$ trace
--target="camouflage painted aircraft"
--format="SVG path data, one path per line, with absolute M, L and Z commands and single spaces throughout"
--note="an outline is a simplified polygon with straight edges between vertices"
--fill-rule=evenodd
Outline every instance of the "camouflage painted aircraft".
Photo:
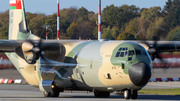
M 93 41 L 85 40 L 43 40 L 33 34 L 29 33 L 23 0 L 10 0 L 9 21 L 9 40 L 0 40 L 0 51 L 5 52 L 8 57 L 20 73 L 30 85 L 39 88 L 43 92 L 45 97 L 58 97 L 60 92 L 62 92 L 65 90 L 77 90 L 94 92 L 95 97 L 109 97 L 111 92 L 117 92 L 124 95 L 124 99 L 137 99 L 138 95 L 138 90 L 141 90 L 148 82 L 151 76 L 152 62 L 155 56 L 159 57 L 158 53 L 165 51 L 178 51 L 180 48 L 180 42 L 173 42 L 169 41 L 157 42 L 150 41 L 146 42 L 138 41 L 117 41 L 97 40 Z

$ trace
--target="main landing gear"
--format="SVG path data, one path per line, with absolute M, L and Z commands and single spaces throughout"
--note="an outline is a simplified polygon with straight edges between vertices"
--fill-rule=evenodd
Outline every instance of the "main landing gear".
M 52 92 L 54 93 L 48 92 L 42 92 L 44 93 L 44 97 L 59 97 L 59 93 L 61 92 Z
M 98 91 L 94 91 L 95 98 L 96 97 L 108 98 L 110 96 L 110 92 L 106 92 Z
M 131 90 L 125 90 L 124 93 L 124 98 L 127 99 L 131 99 L 129 98 L 136 99 L 137 99 L 138 95 L 138 92 L 135 90 L 131 92 Z

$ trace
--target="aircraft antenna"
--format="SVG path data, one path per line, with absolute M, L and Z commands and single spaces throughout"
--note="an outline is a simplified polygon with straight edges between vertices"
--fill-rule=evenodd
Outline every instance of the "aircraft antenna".
M 99 0 L 98 15 L 98 40 L 101 40 L 101 0 Z
M 59 0 L 57 0 L 57 40 L 59 40 L 60 30 L 60 19 L 59 14 L 60 16 L 59 11 Z

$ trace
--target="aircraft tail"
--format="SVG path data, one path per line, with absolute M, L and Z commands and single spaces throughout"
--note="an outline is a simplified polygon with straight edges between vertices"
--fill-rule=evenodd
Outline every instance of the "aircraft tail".
M 37 39 L 35 38 L 40 39 L 34 35 L 30 33 L 29 32 L 27 21 L 24 5 L 24 4 L 23 0 L 10 0 L 9 16 L 9 39 L 12 40 L 18 40 L 33 39 Z

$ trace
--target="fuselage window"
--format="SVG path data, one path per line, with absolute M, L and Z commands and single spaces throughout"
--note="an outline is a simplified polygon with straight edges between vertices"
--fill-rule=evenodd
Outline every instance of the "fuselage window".
M 129 52 L 128 50 L 128 56 L 133 56 L 134 54 L 134 50 L 130 50 Z
M 121 51 L 123 49 L 121 48 L 118 50 Z
M 127 49 L 125 48 L 121 49 L 124 51 Z

